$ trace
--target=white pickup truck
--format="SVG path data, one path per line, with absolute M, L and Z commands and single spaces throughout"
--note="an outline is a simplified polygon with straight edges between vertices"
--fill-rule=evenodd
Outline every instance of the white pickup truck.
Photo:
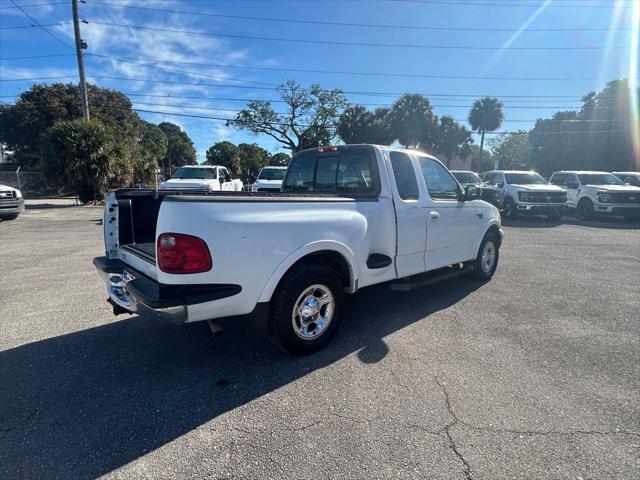
M 242 181 L 238 179 L 232 179 L 226 167 L 217 165 L 195 165 L 193 166 L 182 166 L 175 172 L 171 179 L 161 183 L 158 187 L 162 190 L 195 190 L 207 192 L 220 191 L 242 191 L 243 187 Z
M 502 238 L 500 215 L 495 207 L 479 199 L 479 190 L 474 184 L 464 189 L 436 158 L 417 152 L 371 145 L 352 145 L 299 151 L 291 161 L 283 185 L 283 192 L 275 194 L 266 192 L 187 194 L 181 192 L 132 189 L 110 193 L 104 211 L 105 256 L 94 258 L 94 264 L 103 275 L 114 313 L 138 313 L 185 323 L 229 317 L 265 311 L 269 318 L 269 338 L 288 351 L 307 354 L 324 346 L 337 330 L 345 309 L 344 296 L 371 285 L 389 281 L 399 291 L 465 273 L 481 280 L 489 280 L 496 270 Z

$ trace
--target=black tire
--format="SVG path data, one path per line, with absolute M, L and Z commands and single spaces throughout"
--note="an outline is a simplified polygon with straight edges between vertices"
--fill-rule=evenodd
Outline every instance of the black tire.
M 561 220 L 563 215 L 563 211 L 551 211 L 553 212 L 548 212 L 547 211 L 546 216 L 549 221 L 556 222 Z
M 10 215 L 0 217 L 0 220 L 8 221 L 17 219 L 19 215 L 18 213 Z
M 482 281 L 486 281 L 490 280 L 496 271 L 499 259 L 499 246 L 498 235 L 492 231 L 488 231 L 485 235 L 480 245 L 476 259 L 471 262 L 471 264 L 474 268 L 470 275 L 474 279 Z M 485 247 L 490 241 L 495 249 L 495 259 L 490 269 L 483 268 L 483 254 Z
M 624 214 L 624 217 L 625 221 L 630 222 L 635 222 L 640 221 L 640 214 L 636 213 L 626 213 L 628 214 Z
M 503 208 L 502 208 L 505 218 L 514 219 L 517 215 L 517 208 L 515 203 L 511 197 L 506 197 L 503 203 Z
M 594 216 L 594 211 L 593 202 L 588 198 L 583 198 L 578 202 L 577 209 L 577 215 L 580 219 L 585 220 L 591 220 Z
M 299 354 L 310 354 L 322 348 L 329 342 L 336 332 L 341 322 L 344 309 L 344 295 L 342 282 L 330 268 L 317 264 L 303 264 L 293 269 L 282 279 L 271 300 L 269 324 L 268 328 L 269 338 L 276 346 L 290 353 Z M 316 284 L 328 289 L 333 297 L 333 309 L 331 317 L 323 331 L 313 338 L 301 339 L 294 326 L 294 322 L 298 320 L 302 321 L 302 317 L 293 318 L 296 304 L 305 292 Z M 322 315 L 322 308 L 327 313 L 326 307 L 321 307 L 317 314 Z M 312 320 L 308 325 L 314 325 Z

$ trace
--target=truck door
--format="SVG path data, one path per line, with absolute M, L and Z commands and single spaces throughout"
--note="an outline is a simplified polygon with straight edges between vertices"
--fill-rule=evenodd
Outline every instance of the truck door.
M 399 277 L 425 272 L 424 256 L 426 244 L 426 226 L 417 180 L 414 162 L 410 155 L 397 151 L 390 151 L 389 155 L 394 181 L 393 193 L 396 216 L 397 245 L 396 250 L 396 269 Z
M 481 222 L 472 201 L 465 201 L 460 199 L 461 191 L 460 186 L 451 174 L 437 161 L 427 157 L 418 156 L 427 192 L 428 197 L 422 211 L 427 223 L 427 241 L 425 253 L 425 263 L 427 271 L 469 260 L 475 257 L 477 252 L 473 252 L 475 242 L 478 238 Z

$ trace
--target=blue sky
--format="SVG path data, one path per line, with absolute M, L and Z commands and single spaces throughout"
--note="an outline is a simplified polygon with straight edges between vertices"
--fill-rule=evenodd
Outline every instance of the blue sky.
M 446 114 L 464 122 L 473 99 L 486 95 L 498 96 L 505 104 L 505 122 L 501 130 L 529 129 L 536 119 L 580 104 L 579 97 L 591 90 L 599 90 L 611 79 L 628 77 L 632 62 L 631 44 L 632 0 L 409 0 L 405 1 L 261 0 L 106 0 L 102 2 L 89 0 L 80 6 L 83 37 L 88 43 L 86 66 L 89 82 L 130 93 L 138 109 L 229 118 L 244 102 L 227 99 L 278 98 L 271 86 L 293 78 L 306 86 L 315 82 L 326 88 L 340 88 L 346 91 L 398 93 L 417 92 L 428 94 L 438 116 Z M 33 23 L 8 0 L 0 0 L 0 94 L 5 102 L 28 88 L 31 82 L 6 80 L 77 75 L 74 53 L 64 43 L 73 44 L 70 1 L 42 0 L 14 0 L 41 24 L 57 24 L 47 27 L 61 42 L 39 28 L 8 29 Z M 194 141 L 201 162 L 208 147 L 217 141 L 256 142 L 274 153 L 281 148 L 274 140 L 225 127 L 224 122 L 159 114 L 140 113 L 151 122 L 171 121 L 183 127 Z M 403 45 L 403 47 L 321 44 L 188 34 L 165 29 L 215 34 L 289 39 Z M 439 29 L 349 26 L 246 19 L 237 16 L 399 26 L 435 27 Z M 368 104 L 391 104 L 395 96 L 348 94 L 349 101 Z M 413 77 L 279 71 L 270 68 L 417 75 Z M 59 57 L 11 60 L 16 57 L 67 53 Z M 410 47 L 406 45 L 475 47 L 468 49 Z M 260 69 L 220 67 L 211 64 L 269 68 Z M 605 29 L 578 31 L 549 31 L 549 29 Z M 599 49 L 556 49 L 560 47 L 595 47 Z M 472 29 L 501 29 L 510 31 L 481 31 Z M 113 57 L 139 62 L 129 64 Z M 129 29 L 113 24 L 136 25 Z M 187 65 L 170 61 L 210 65 Z M 443 76 L 468 78 L 425 78 Z

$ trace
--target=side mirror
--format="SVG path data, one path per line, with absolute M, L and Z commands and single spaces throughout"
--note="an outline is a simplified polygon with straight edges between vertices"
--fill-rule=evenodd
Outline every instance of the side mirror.
M 579 187 L 578 183 L 574 181 L 575 182 L 569 182 L 566 184 L 566 188 L 571 189 L 577 189 Z
M 468 201 L 473 200 L 480 199 L 481 195 L 481 192 L 479 188 L 475 185 L 467 185 L 465 188 L 464 200 Z
M 495 185 L 499 188 L 503 188 L 504 186 L 504 182 L 499 182 Z

